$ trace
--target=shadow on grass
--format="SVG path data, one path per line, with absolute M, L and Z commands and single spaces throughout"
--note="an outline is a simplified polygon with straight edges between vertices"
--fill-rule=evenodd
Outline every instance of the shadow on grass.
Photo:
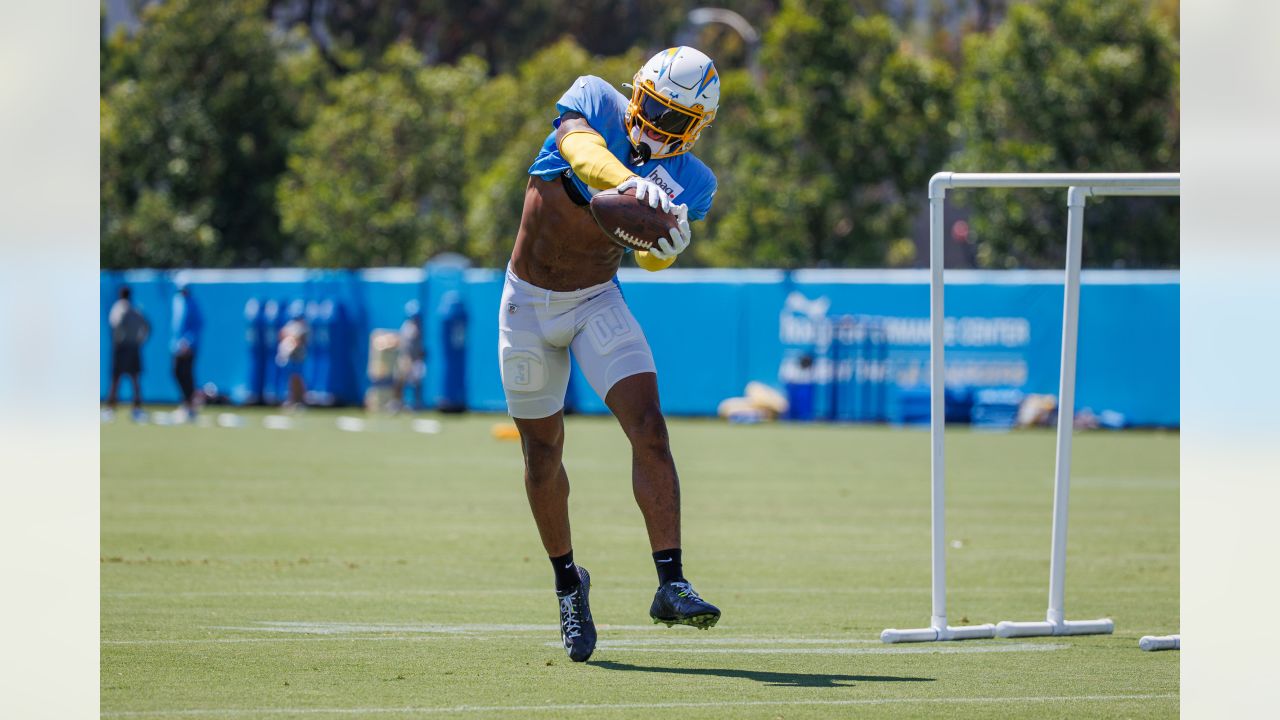
M 753 680 L 770 686 L 789 687 L 848 687 L 857 682 L 932 682 L 933 678 L 864 675 L 850 675 L 794 673 L 718 668 L 678 668 L 635 665 L 610 661 L 588 661 L 588 665 L 610 670 L 688 675 L 703 675 Z

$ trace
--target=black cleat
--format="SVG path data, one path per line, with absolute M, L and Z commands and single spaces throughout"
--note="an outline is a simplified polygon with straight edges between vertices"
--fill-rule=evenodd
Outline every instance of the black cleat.
M 687 581 L 672 581 L 659 587 L 650 609 L 650 615 L 655 623 L 664 623 L 669 627 L 675 624 L 689 625 L 701 629 L 711 628 L 719 621 L 721 610 L 702 599 Z
M 564 647 L 570 659 L 575 662 L 584 662 L 589 659 L 595 649 L 597 638 L 596 629 L 590 612 L 589 603 L 590 576 L 584 567 L 578 566 L 580 585 L 570 592 L 563 594 L 557 592 L 560 611 L 560 629 Z

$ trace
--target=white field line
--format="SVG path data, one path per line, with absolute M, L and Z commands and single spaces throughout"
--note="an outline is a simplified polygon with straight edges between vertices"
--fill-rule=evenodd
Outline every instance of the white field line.
M 104 646 L 136 646 L 214 644 L 259 644 L 313 642 L 423 642 L 457 639 L 457 635 L 437 635 L 295 635 L 282 637 L 162 639 L 102 640 L 100 644 Z M 713 646 L 744 644 L 751 645 L 771 644 L 790 645 L 818 644 L 823 645 L 854 644 L 879 644 L 880 640 L 866 639 L 840 640 L 808 640 L 757 638 L 739 638 L 730 640 L 702 641 Z M 662 651 L 662 647 L 634 647 L 624 640 L 611 642 L 602 641 L 599 646 L 606 649 L 633 650 L 643 652 Z M 651 645 L 668 647 L 671 652 L 695 652 L 695 649 L 682 650 L 697 643 L 695 641 L 674 640 L 670 641 L 653 641 Z M 507 639 L 511 636 L 493 635 L 465 635 L 468 641 L 485 641 Z M 733 647 L 722 647 L 711 652 L 731 652 Z M 548 647 L 561 647 L 560 642 L 545 642 Z M 903 652 L 911 651 L 911 646 L 899 646 Z M 759 652 L 759 648 L 749 648 L 743 652 Z M 557 632 L 554 628 L 546 634 Z M 770 652 L 786 652 L 784 649 Z
M 656 646 L 664 647 L 677 646 L 764 645 L 808 645 L 881 644 L 880 639 L 862 638 L 752 636 L 730 637 L 709 636 L 700 632 L 696 637 L 678 638 L 680 637 L 632 639 L 600 640 L 597 646 L 603 648 L 651 647 Z M 560 643 L 549 643 L 550 646 L 560 647 Z
M 305 636 L 258 638 L 200 638 L 176 639 L 103 640 L 99 644 L 103 646 L 147 646 L 170 645 L 223 644 L 270 644 L 312 642 L 418 642 L 448 639 L 452 636 L 434 635 L 418 635 L 416 636 Z M 488 636 L 467 636 L 472 640 L 486 640 L 495 639 Z
M 145 711 L 108 711 L 101 713 L 102 717 L 190 716 L 229 717 L 260 715 L 363 715 L 386 714 L 398 715 L 419 714 L 513 713 L 617 710 L 685 709 L 737 707 L 844 706 L 982 704 L 1003 705 L 1019 703 L 1120 702 L 1178 699 L 1177 693 L 1158 694 L 961 697 L 844 699 L 840 700 L 782 700 L 691 702 L 523 705 L 382 707 L 330 708 L 248 708 L 155 710 Z
M 363 432 L 368 425 L 364 419 L 348 416 L 339 416 L 335 422 L 337 429 L 350 432 Z
M 262 621 L 250 626 L 211 626 L 206 630 L 277 634 L 277 637 L 214 637 L 183 639 L 103 639 L 101 646 L 216 644 L 243 644 L 328 641 L 357 642 L 413 642 L 455 639 L 490 640 L 530 633 L 553 634 L 559 626 L 548 624 L 413 624 L 288 621 Z M 599 647 L 626 652 L 657 652 L 691 654 L 774 654 L 797 655 L 924 654 L 958 654 L 1055 651 L 1070 646 L 1062 644 L 1048 644 L 996 642 L 958 646 L 942 645 L 856 648 L 840 647 L 853 644 L 878 645 L 875 639 L 819 637 L 712 637 L 684 638 L 676 636 L 659 638 L 602 640 Z M 654 625 L 600 625 L 603 632 L 654 631 Z M 559 647 L 557 642 L 546 642 L 547 647 Z
M 262 418 L 262 423 L 265 428 L 276 430 L 289 430 L 297 426 L 293 419 L 287 416 L 279 415 L 267 415 Z
M 463 624 L 459 625 L 427 624 L 352 623 L 289 621 L 275 622 L 267 621 L 250 626 L 210 626 L 202 629 L 241 632 L 274 634 L 278 637 L 214 637 L 183 639 L 104 639 L 99 643 L 104 646 L 130 645 L 234 644 L 247 643 L 271 643 L 308 641 L 393 642 L 418 641 L 464 637 L 470 640 L 489 640 L 493 635 L 510 636 L 528 633 L 551 634 L 558 632 L 558 624 Z M 620 625 L 600 624 L 597 629 L 608 632 L 655 631 L 656 625 Z
M 392 633 L 465 635 L 481 633 L 501 633 L 558 632 L 560 626 L 553 624 L 466 624 L 450 625 L 429 623 L 421 624 L 359 623 L 294 621 L 262 621 L 250 626 L 211 626 L 206 629 L 248 632 L 287 633 L 318 635 L 344 635 L 368 633 Z M 602 630 L 652 630 L 655 625 L 616 625 L 602 624 L 597 627 Z
M 457 635 L 383 635 L 361 636 L 297 636 L 262 638 L 203 638 L 179 639 L 101 640 L 102 646 L 141 646 L 207 644 L 256 644 L 316 642 L 423 642 L 456 639 Z M 742 638 L 743 643 L 756 644 L 777 642 L 785 645 L 802 644 L 810 641 L 786 640 L 773 640 L 766 638 Z M 480 635 L 466 635 L 468 641 L 484 641 L 506 639 L 510 636 Z M 825 642 L 820 644 L 846 643 L 851 644 L 878 644 L 878 640 L 865 639 Z M 632 648 L 623 644 L 613 645 L 602 643 L 601 647 L 627 650 Z M 671 642 L 678 649 L 693 643 Z M 546 642 L 549 647 L 561 647 L 559 642 Z
M 713 639 L 679 638 L 627 639 L 600 641 L 598 646 L 604 648 L 708 646 L 761 645 L 799 646 L 808 645 L 834 646 L 843 645 L 881 645 L 881 640 L 868 638 L 791 638 L 769 637 L 730 637 Z M 292 635 L 266 638 L 258 637 L 249 637 L 173 639 L 109 639 L 100 641 L 104 645 L 133 645 L 207 643 L 240 643 L 342 640 L 359 641 L 401 641 L 458 639 L 458 635 L 431 634 L 417 635 L 388 635 L 354 635 L 350 636 L 330 635 Z M 468 641 L 498 639 L 499 635 L 469 635 L 464 635 Z M 548 647 L 561 647 L 559 642 L 546 642 Z M 600 627 L 601 631 L 610 632 L 620 629 L 616 628 Z M 557 632 L 553 625 L 547 634 Z M 663 628 L 663 632 L 682 632 Z
M 341 635 L 334 633 L 309 634 L 291 633 L 283 637 L 253 637 L 173 639 L 136 639 L 102 640 L 101 645 L 152 645 L 266 643 L 309 641 L 403 641 L 448 640 L 464 636 L 468 640 L 491 640 L 503 637 L 503 631 L 497 629 L 496 633 L 478 634 L 454 632 L 429 632 L 418 634 Z M 862 638 L 800 637 L 746 636 L 748 637 L 684 638 L 676 637 L 601 641 L 600 647 L 614 648 L 649 647 L 762 645 L 842 645 L 857 644 L 880 645 L 879 639 Z M 619 626 L 601 625 L 597 628 L 603 632 L 654 631 L 654 626 Z M 540 633 L 553 634 L 559 630 L 556 625 L 528 626 Z M 235 630 L 259 630 L 259 628 L 220 628 Z M 558 642 L 547 642 L 547 646 L 560 647 Z M 515 635 L 519 631 L 506 631 L 506 636 Z
M 417 596 L 486 596 L 552 594 L 549 589 L 516 588 L 518 589 L 434 590 L 410 589 L 406 590 L 364 591 L 359 590 L 343 591 L 279 591 L 263 590 L 227 591 L 171 591 L 103 592 L 103 597 L 112 598 L 146 598 L 169 597 L 191 598 L 244 597 L 372 597 L 370 598 Z
M 670 648 L 613 646 L 606 641 L 600 641 L 598 649 L 626 652 L 677 654 L 723 654 L 816 655 L 872 655 L 927 654 L 971 654 L 1029 652 L 1049 652 L 1069 648 L 1067 644 L 1004 643 L 987 645 L 905 645 L 857 648 L 839 647 L 816 648 L 810 647 L 797 648 L 783 647 L 686 647 Z M 550 647 L 560 647 L 559 643 L 550 642 L 545 644 Z
M 375 598 L 421 596 L 466 596 L 471 597 L 519 595 L 548 596 L 552 594 L 549 589 L 515 588 L 514 589 L 422 590 L 322 591 L 272 591 L 268 590 L 222 591 L 172 591 L 102 592 L 103 598 L 145 598 L 294 597 L 349 598 L 364 597 Z M 812 595 L 911 594 L 928 595 L 929 589 L 927 582 L 915 587 L 804 588 L 720 588 L 719 595 L 760 594 Z M 1148 594 L 1154 591 L 1168 591 L 1167 584 L 1100 588 L 1072 587 L 1073 593 L 1095 593 Z M 1042 593 L 1045 589 L 1044 584 L 1034 586 L 990 588 L 948 588 L 949 592 L 959 594 Z M 652 592 L 652 586 L 618 587 L 611 586 L 606 591 L 631 593 Z M 1160 559 L 1177 554 L 1169 553 L 1152 557 Z

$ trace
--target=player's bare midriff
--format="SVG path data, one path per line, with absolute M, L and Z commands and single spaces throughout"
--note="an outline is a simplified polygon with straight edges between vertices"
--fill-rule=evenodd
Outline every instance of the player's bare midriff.
M 544 180 L 531 175 L 527 188 L 521 220 L 511 259 L 511 267 L 516 276 L 538 287 L 553 291 L 572 291 L 600 284 L 613 278 L 621 262 L 624 250 L 612 242 L 596 223 L 588 208 L 577 205 L 570 199 L 559 179 Z

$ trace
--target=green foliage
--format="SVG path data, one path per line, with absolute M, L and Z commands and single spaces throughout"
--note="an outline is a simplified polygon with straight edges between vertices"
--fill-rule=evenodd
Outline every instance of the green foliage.
M 158 266 L 255 263 L 287 257 L 287 244 L 278 231 L 273 184 L 283 167 L 286 141 L 296 125 L 269 28 L 261 16 L 262 0 L 228 0 L 219 3 L 173 0 L 146 8 L 142 31 L 132 40 L 118 36 L 109 40 L 102 56 L 104 82 L 111 82 L 102 99 L 101 164 L 103 236 L 102 253 L 104 266 Z
M 552 126 L 555 101 L 578 75 L 595 74 L 616 85 L 628 80 L 648 54 L 670 43 L 688 10 L 684 2 L 405 0 L 349 3 L 169 0 L 146 7 L 138 34 L 114 33 L 100 45 L 102 258 L 104 267 L 289 264 L 330 266 L 417 265 L 439 251 L 460 251 L 488 267 L 505 263 L 519 223 L 529 165 Z M 969 0 L 931 7 L 927 23 L 908 6 L 874 0 L 748 0 L 733 4 L 764 32 L 752 76 L 747 45 L 725 26 L 707 25 L 689 37 L 719 60 L 723 89 L 720 113 L 695 150 L 720 179 L 717 200 L 681 266 L 874 266 L 919 264 L 910 230 L 929 176 L 938 169 L 1132 171 L 1178 168 L 1176 0 L 1093 2 L 1086 0 Z M 959 196 L 971 202 L 979 262 L 988 266 L 1057 266 L 1065 224 L 1060 194 L 983 192 Z M 1113 199 L 1090 208 L 1086 263 L 1171 266 L 1177 262 L 1176 202 Z M 962 58 L 951 33 L 969 33 Z
M 281 51 L 278 57 L 281 73 L 284 79 L 284 104 L 293 109 L 298 127 L 305 128 L 312 125 L 321 107 L 332 100 L 328 87 L 335 74 L 332 68 L 325 61 L 319 49 L 300 28 L 295 27 L 281 39 Z
M 951 114 L 951 70 L 946 64 L 911 54 L 886 16 L 859 16 L 842 0 L 787 0 L 765 36 L 760 58 L 768 73 L 762 87 L 755 88 L 744 74 L 726 73 L 723 113 L 708 143 L 713 168 L 723 173 L 720 218 L 712 224 L 710 241 L 699 248 L 701 258 L 720 265 L 881 265 L 889 248 L 907 235 L 913 198 L 950 150 L 946 124 Z
M 138 196 L 130 213 L 122 218 L 113 229 L 113 242 L 104 244 L 101 254 L 101 266 L 109 268 L 122 268 L 143 264 L 153 267 L 182 267 L 190 265 L 216 264 L 220 257 L 218 245 L 220 235 L 210 224 L 210 201 L 200 201 L 189 207 L 174 207 L 172 194 L 144 188 Z M 135 262 L 137 258 L 146 258 L 141 262 Z
M 1164 22 L 1149 15 L 1140 0 L 1097 3 L 1084 0 L 1046 0 L 1014 7 L 1006 23 L 989 36 L 970 36 L 966 48 L 966 73 L 959 91 L 962 149 L 955 162 L 956 171 L 1105 172 L 1173 171 L 1178 168 L 1177 108 L 1177 47 Z M 974 210 L 972 224 L 981 265 L 997 267 L 1062 265 L 1065 207 L 1061 192 L 983 192 L 964 197 Z M 1136 264 L 1177 265 L 1177 207 L 1172 201 L 1118 199 L 1096 204 L 1086 215 L 1086 261 L 1095 265 Z
M 420 54 L 405 44 L 391 47 L 378 67 L 345 76 L 331 86 L 332 100 L 318 110 L 314 122 L 299 138 L 278 194 L 283 226 L 306 247 L 306 262 L 316 266 L 417 265 L 436 252 L 463 249 L 465 205 L 462 189 L 466 175 L 461 148 L 468 122 L 470 100 L 485 80 L 486 68 L 480 60 L 468 59 L 456 66 L 424 67 Z
M 642 3 L 607 0 L 398 0 L 320 3 L 306 0 L 304 17 L 311 16 L 323 23 L 337 63 L 354 72 L 375 65 L 387 48 L 397 43 L 410 43 L 432 64 L 454 64 L 470 54 L 485 59 L 493 73 L 515 73 L 523 63 L 564 36 L 574 37 L 591 55 L 618 55 L 637 45 L 647 45 L 652 52 L 666 46 L 689 9 L 685 0 L 646 0 Z
M 102 40 L 100 44 L 100 94 L 105 95 L 108 89 L 117 83 L 138 76 L 137 60 L 139 55 L 136 38 L 129 35 L 121 29 L 118 30 Z M 103 16 L 105 21 L 105 11 Z

